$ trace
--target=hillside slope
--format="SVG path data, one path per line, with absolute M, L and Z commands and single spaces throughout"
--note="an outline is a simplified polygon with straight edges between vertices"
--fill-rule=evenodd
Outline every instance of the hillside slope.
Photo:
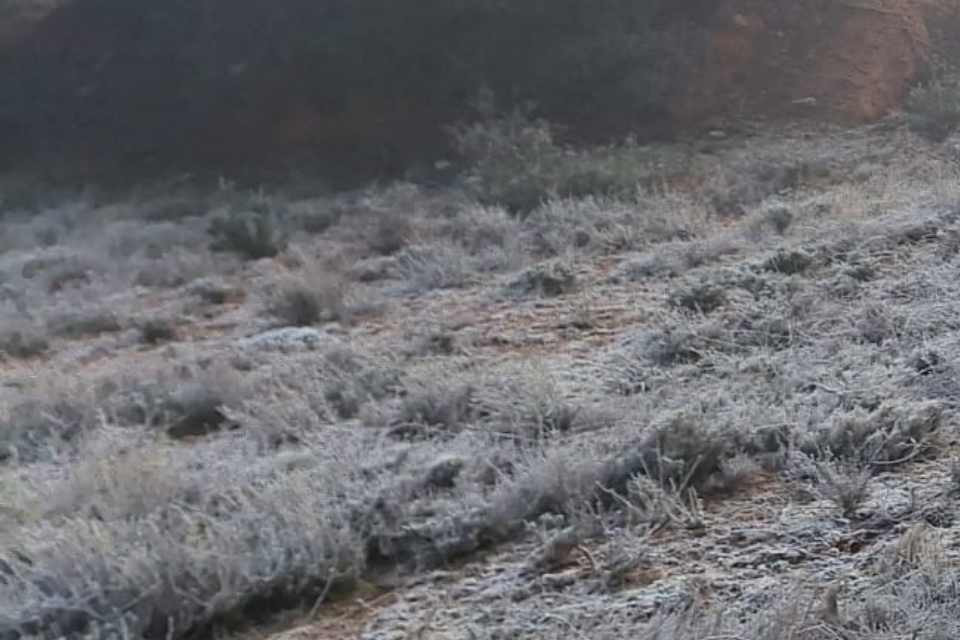
M 439 73 L 449 65 L 429 50 L 431 40 L 444 52 L 466 37 L 473 52 L 486 40 L 454 21 L 414 40 L 427 48 L 369 86 L 363 86 L 364 70 L 324 68 L 324 36 L 315 42 L 299 31 L 319 32 L 337 19 L 310 3 L 294 0 L 281 4 L 252 0 L 240 4 L 219 0 L 203 4 L 203 12 L 190 3 L 160 3 L 149 13 L 118 3 L 78 0 L 60 9 L 16 38 L 5 73 L 18 78 L 0 106 L 0 127 L 5 133 L 8 162 L 39 154 L 52 164 L 72 155 L 86 168 L 110 164 L 115 171 L 141 166 L 158 170 L 208 162 L 213 166 L 290 163 L 305 153 L 332 173 L 340 167 L 376 173 L 402 170 L 412 159 L 445 154 L 441 125 L 470 114 L 463 94 L 479 87 L 430 87 L 430 67 Z M 567 73 L 574 84 L 550 106 L 544 95 L 527 96 L 546 103 L 545 116 L 570 119 L 575 136 L 622 136 L 632 131 L 661 137 L 727 116 L 814 117 L 861 122 L 874 120 L 899 107 L 908 88 L 925 73 L 932 51 L 925 19 L 956 13 L 956 1 L 887 0 L 770 2 L 757 0 L 689 1 L 663 4 L 651 21 L 661 43 L 659 69 L 623 68 L 636 33 L 622 33 L 623 51 L 598 50 L 586 59 L 614 55 L 603 77 L 576 78 L 579 53 L 556 50 L 558 68 L 551 71 L 557 82 Z M 525 86 L 503 85 L 506 93 L 541 83 L 544 63 L 534 62 Z M 526 29 L 519 24 L 517 37 L 497 47 L 522 46 Z M 375 42 L 397 35 L 387 31 L 369 45 L 367 57 L 376 58 Z M 653 108 L 638 100 L 648 91 L 659 95 Z M 36 3 L 15 3 L 4 9 L 9 16 L 17 8 Z M 491 68 L 503 70 L 509 65 L 503 60 Z M 21 23 L 6 21 L 8 32 Z
M 680 185 L 616 199 L 591 197 L 547 201 L 520 217 L 474 202 L 463 191 L 397 184 L 332 195 L 158 189 L 115 201 L 87 193 L 53 202 L 45 191 L 4 205 L 0 242 L 0 543 L 0 636 L 182 638 L 256 630 L 251 637 L 498 639 L 563 637 L 877 639 L 956 637 L 958 630 L 957 424 L 960 225 L 957 158 L 889 120 L 871 127 L 755 127 L 734 137 L 629 149 L 637 177 Z M 739 215 L 711 206 L 717 192 L 742 194 Z M 222 221 L 224 214 L 250 225 L 252 239 Z

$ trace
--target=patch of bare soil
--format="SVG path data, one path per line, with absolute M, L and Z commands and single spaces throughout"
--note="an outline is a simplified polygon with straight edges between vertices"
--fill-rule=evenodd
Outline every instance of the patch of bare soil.
M 867 0 L 844 2 L 757 3 L 747 0 L 726 3 L 722 19 L 710 38 L 701 67 L 688 84 L 689 92 L 678 99 L 676 108 L 681 117 L 703 117 L 719 110 L 731 111 L 746 109 L 749 113 L 831 115 L 858 122 L 873 121 L 900 107 L 908 89 L 926 69 L 931 57 L 931 44 L 925 21 L 928 9 L 913 0 Z

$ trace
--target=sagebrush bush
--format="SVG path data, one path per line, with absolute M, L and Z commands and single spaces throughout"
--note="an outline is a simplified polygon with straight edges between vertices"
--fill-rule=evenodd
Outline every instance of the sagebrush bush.
M 168 423 L 167 433 L 173 440 L 204 435 L 220 430 L 229 421 L 225 408 L 238 405 L 243 397 L 242 387 L 237 377 L 225 367 L 219 366 L 201 374 L 195 379 L 168 389 L 164 409 Z
M 448 289 L 466 287 L 477 280 L 478 261 L 467 253 L 465 249 L 451 242 L 440 242 L 432 244 L 419 244 L 405 248 L 397 257 L 397 270 L 414 290 L 427 291 L 435 289 Z
M 167 318 L 151 318 L 142 323 L 139 328 L 143 342 L 154 345 L 175 340 L 178 336 L 176 323 L 173 319 Z
M 454 149 L 467 164 L 466 182 L 471 192 L 481 203 L 502 206 L 512 213 L 524 216 L 551 199 L 583 198 L 590 196 L 604 196 L 618 198 L 633 198 L 649 170 L 647 152 L 632 143 L 577 150 L 560 142 L 552 125 L 517 109 L 507 115 L 448 127 Z
M 5 355 L 15 358 L 30 358 L 44 354 L 49 348 L 49 342 L 43 334 L 31 327 L 23 326 L 6 328 L 0 331 L 0 356 Z
M 64 452 L 74 450 L 84 434 L 93 429 L 97 418 L 95 408 L 89 397 L 82 393 L 55 392 L 49 397 L 36 396 L 27 398 L 0 413 L 0 460 L 11 458 L 22 463 L 54 459 Z
M 350 317 L 350 309 L 346 299 L 347 284 L 340 274 L 315 272 L 311 274 L 301 274 L 285 278 L 274 293 L 270 305 L 271 312 L 286 325 L 299 327 L 315 325 L 327 321 L 348 321 Z
M 707 283 L 697 283 L 679 288 L 671 293 L 669 300 L 671 306 L 702 314 L 708 314 L 722 307 L 727 301 L 727 293 L 723 288 Z
M 869 469 L 850 464 L 828 463 L 814 463 L 817 471 L 818 490 L 821 495 L 835 503 L 841 510 L 843 516 L 847 518 L 854 518 L 858 510 L 869 496 L 869 485 L 874 473 Z
M 51 335 L 73 339 L 96 336 L 105 333 L 117 332 L 123 328 L 120 320 L 112 310 L 105 308 L 94 308 L 75 311 L 67 311 L 47 319 L 47 329 Z
M 575 290 L 577 285 L 577 278 L 574 266 L 565 261 L 555 260 L 537 264 L 521 272 L 509 285 L 511 291 L 521 295 L 533 294 L 548 297 L 555 297 L 567 294 Z
M 906 99 L 904 106 L 910 128 L 920 134 L 934 141 L 942 141 L 960 126 L 960 77 L 943 77 L 912 89 Z
M 505 117 L 488 122 L 457 126 L 450 129 L 455 149 L 473 168 L 468 180 L 474 194 L 482 203 L 502 206 L 514 213 L 526 213 L 534 209 L 550 196 L 557 186 L 556 166 L 562 161 L 562 150 L 555 144 L 553 132 L 545 121 L 530 120 L 524 113 L 517 111 Z
M 278 223 L 273 215 L 262 212 L 245 212 L 219 216 L 213 219 L 207 232 L 214 238 L 209 248 L 214 252 L 229 251 L 251 260 L 274 257 L 285 247 L 286 241 L 278 229 Z
M 914 402 L 890 402 L 883 403 L 871 412 L 858 407 L 850 412 L 838 412 L 825 424 L 805 433 L 799 444 L 802 451 L 814 457 L 828 456 L 844 461 L 850 461 L 873 467 L 891 468 L 935 451 L 934 443 L 944 419 L 944 407 L 936 401 Z

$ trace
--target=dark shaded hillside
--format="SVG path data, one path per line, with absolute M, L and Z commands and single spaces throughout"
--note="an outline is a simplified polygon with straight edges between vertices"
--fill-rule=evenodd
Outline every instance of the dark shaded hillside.
M 443 143 L 438 124 L 469 114 L 470 101 L 481 87 L 489 87 L 505 107 L 534 99 L 546 116 L 585 125 L 629 120 L 635 123 L 659 115 L 669 88 L 664 56 L 680 53 L 667 50 L 669 24 L 652 31 L 660 1 L 529 2 L 511 6 L 489 1 L 396 3 L 377 0 L 317 2 L 298 0 L 276 3 L 263 0 L 149 3 L 85 0 L 57 12 L 14 54 L 5 73 L 16 79 L 1 108 L 7 129 L 20 131 L 21 149 L 59 157 L 65 149 L 88 164 L 150 167 L 202 160 L 219 164 L 240 158 L 257 162 L 297 150 L 312 150 L 336 159 L 336 165 L 380 172 L 397 168 L 419 152 L 434 150 Z M 670 14 L 669 25 L 684 17 Z
M 6 90 L 0 100 L 0 132 L 6 140 L 4 164 L 21 167 L 29 161 L 46 169 L 95 171 L 125 180 L 132 172 L 186 171 L 205 166 L 232 173 L 243 167 L 310 167 L 332 177 L 391 175 L 445 152 L 444 124 L 533 103 L 537 115 L 564 125 L 572 138 L 593 141 L 632 133 L 658 137 L 720 115 L 817 115 L 860 121 L 876 119 L 897 106 L 928 64 L 930 44 L 920 5 L 909 0 L 872 0 L 855 5 L 817 0 L 789 3 L 743 0 L 666 2 L 662 0 L 530 0 L 512 3 L 484 0 L 400 2 L 383 0 L 187 1 L 75 0 L 54 12 L 3 58 L 1 72 Z M 476 104 L 478 95 L 495 95 L 496 103 Z

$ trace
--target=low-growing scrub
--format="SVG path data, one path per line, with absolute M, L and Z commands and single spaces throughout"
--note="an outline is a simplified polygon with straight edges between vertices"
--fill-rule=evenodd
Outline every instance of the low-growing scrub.
M 213 369 L 197 374 L 196 379 L 182 381 L 169 389 L 163 407 L 167 434 L 174 439 L 181 439 L 206 435 L 223 429 L 231 423 L 226 409 L 239 406 L 243 397 L 242 386 L 237 376 L 223 366 L 218 366 Z
M 937 401 L 915 402 L 901 402 L 891 401 L 883 403 L 872 411 L 858 408 L 848 412 L 837 412 L 825 425 L 810 430 L 799 443 L 802 451 L 814 457 L 827 455 L 840 460 L 853 461 L 879 469 L 888 469 L 935 452 L 934 443 L 944 419 L 944 406 Z
M 31 396 L 8 408 L 0 417 L 0 460 L 10 460 L 22 464 L 54 460 L 65 454 L 75 451 L 84 435 L 97 427 L 96 405 L 84 390 L 53 392 L 48 398 L 40 395 Z
M 226 251 L 233 252 L 246 259 L 253 260 L 276 257 L 284 248 L 287 241 L 278 228 L 278 222 L 276 216 L 268 211 L 233 212 L 215 217 L 210 224 L 208 232 L 213 238 L 209 248 L 215 252 Z
M 141 323 L 139 327 L 142 341 L 149 345 L 155 345 L 176 340 L 178 336 L 177 326 L 175 321 L 169 318 L 152 318 Z
M 934 455 L 949 455 L 960 388 L 956 379 L 955 189 L 945 178 L 925 197 L 930 166 L 898 146 L 914 138 L 885 140 L 909 167 L 884 186 L 878 169 L 842 193 L 818 194 L 818 161 L 806 163 L 808 139 L 791 139 L 792 160 L 765 157 L 738 165 L 718 156 L 741 144 L 732 134 L 711 137 L 712 155 L 676 153 L 674 165 L 705 173 L 629 187 L 659 145 L 589 151 L 572 151 L 552 137 L 521 171 L 541 171 L 551 185 L 516 211 L 468 199 L 490 186 L 467 173 L 462 184 L 383 186 L 286 202 L 227 189 L 207 200 L 211 213 L 170 210 L 179 223 L 138 225 L 130 202 L 91 211 L 98 227 L 88 231 L 84 214 L 51 213 L 4 230 L 1 297 L 11 321 L 0 332 L 0 532 L 0 637 L 182 638 L 215 635 L 290 608 L 305 610 L 324 634 L 326 602 L 364 598 L 366 635 L 416 635 L 453 628 L 483 639 L 610 635 L 708 639 L 956 637 L 957 578 L 937 543 L 937 528 L 949 535 L 960 472 Z M 229 255 L 211 255 L 194 236 L 220 205 L 252 223 L 236 237 L 221 229 Z M 97 306 L 86 299 L 137 272 L 137 283 L 184 288 L 115 290 Z M 432 606 L 437 578 L 471 606 Z M 260 248 L 253 217 L 262 215 L 283 227 Z M 394 299 L 390 317 L 367 318 L 362 303 Z M 57 246 L 23 248 L 47 227 L 57 229 Z M 77 377 L 92 387 L 61 392 L 44 385 L 45 375 L 64 384 Z M 856 131 L 823 147 L 842 156 L 855 144 Z M 398 598 L 367 599 L 385 575 Z M 66 277 L 52 297 L 44 285 L 62 269 Z M 623 183 L 608 160 L 623 158 Z M 744 157 L 763 141 L 751 136 Z M 719 214 L 746 218 L 712 223 Z
M 502 206 L 513 213 L 524 216 L 550 199 L 581 198 L 590 196 L 633 197 L 640 184 L 650 175 L 649 160 L 643 148 L 630 144 L 580 151 L 568 148 L 557 142 L 555 132 L 547 122 L 530 117 L 522 111 L 515 111 L 501 118 L 450 127 L 455 150 L 470 164 L 466 181 L 474 196 L 482 203 Z
M 35 328 L 28 326 L 8 327 L 0 331 L 0 354 L 4 354 L 12 358 L 25 359 L 36 357 L 42 355 L 48 351 L 50 345 L 46 337 Z
M 75 339 L 97 336 L 104 333 L 111 333 L 121 331 L 123 327 L 117 315 L 109 309 L 99 308 L 70 312 L 64 312 L 47 319 L 47 330 L 54 336 Z
M 408 386 L 396 413 L 390 420 L 390 430 L 393 435 L 399 437 L 419 436 L 422 430 L 435 430 L 441 432 L 454 432 L 468 425 L 474 418 L 476 410 L 474 404 L 475 388 L 469 383 L 454 382 L 450 383 L 436 382 L 432 384 L 420 384 L 413 386 Z
M 397 269 L 403 279 L 407 281 L 414 291 L 429 291 L 435 289 L 463 288 L 477 281 L 478 273 L 476 261 L 460 246 L 450 242 L 442 242 L 428 245 L 416 245 L 405 248 L 397 257 Z
M 347 297 L 347 284 L 338 273 L 314 271 L 285 277 L 271 294 L 269 305 L 271 313 L 288 326 L 310 326 L 329 321 L 349 322 L 351 316 Z
M 874 473 L 870 468 L 856 466 L 849 464 L 840 464 L 828 462 L 814 462 L 817 470 L 817 489 L 823 497 L 835 503 L 845 518 L 853 519 L 864 502 L 869 496 L 869 485 Z
M 324 356 L 329 368 L 323 390 L 324 400 L 329 404 L 336 416 L 342 419 L 351 419 L 359 416 L 363 407 L 369 403 L 383 400 L 400 392 L 402 388 L 399 371 L 384 363 L 366 361 L 349 352 L 332 351 Z M 416 410 L 405 409 L 406 415 L 417 414 Z M 403 422 L 402 414 L 398 419 Z
M 766 271 L 781 273 L 787 275 L 803 274 L 813 263 L 813 258 L 805 253 L 800 251 L 790 251 L 780 250 L 773 256 L 763 263 L 762 268 Z
M 540 363 L 529 363 L 524 366 L 504 368 L 483 378 L 476 392 L 476 412 L 484 429 L 492 433 L 518 436 L 523 440 L 536 442 L 555 436 L 570 434 L 589 425 L 591 413 L 585 409 L 585 403 L 566 397 L 556 375 Z
M 553 260 L 535 265 L 524 270 L 509 284 L 509 288 L 512 292 L 523 295 L 535 294 L 545 297 L 555 297 L 567 294 L 575 290 L 577 283 L 577 277 L 572 265 L 566 261 L 560 260 Z
M 953 77 L 943 77 L 913 88 L 907 97 L 905 104 L 905 109 L 909 126 L 918 133 L 936 142 L 946 139 L 960 124 L 960 79 Z
M 695 283 L 677 289 L 671 293 L 669 301 L 672 306 L 701 314 L 709 314 L 725 305 L 727 301 L 727 293 L 723 288 L 709 283 Z

